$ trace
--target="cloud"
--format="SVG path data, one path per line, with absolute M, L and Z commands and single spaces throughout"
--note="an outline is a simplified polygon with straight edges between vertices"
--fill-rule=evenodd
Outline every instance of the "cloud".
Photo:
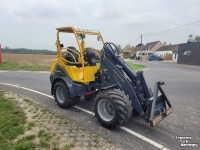
M 44 1 L 38 0 L 31 1 L 23 0 L 15 0 L 17 1 L 5 3 L 5 4 L 7 11 L 6 11 L 9 15 L 9 16 L 14 18 L 12 19 L 21 19 L 21 21 L 24 20 L 30 20 L 34 19 L 37 21 L 41 19 L 49 19 L 60 18 L 68 16 L 75 16 L 81 14 L 81 11 L 78 6 L 74 4 L 69 2 L 69 1 L 62 3 L 59 2 L 55 0 L 53 0 L 50 2 L 47 0 L 42 0 Z
M 105 13 L 103 9 L 101 8 L 102 9 L 98 9 L 92 12 L 90 17 L 93 19 L 101 19 L 103 17 L 104 13 Z
M 11 47 L 25 47 L 30 48 L 34 46 L 37 48 L 55 49 L 55 28 L 62 26 L 72 26 L 86 28 L 97 29 L 101 31 L 105 41 L 117 42 L 118 44 L 122 44 L 122 47 L 129 43 L 134 46 L 140 42 L 139 39 L 133 42 L 134 39 L 140 36 L 140 34 L 147 35 L 170 29 L 199 20 L 200 12 L 200 0 L 194 0 L 190 1 L 186 0 L 176 0 L 178 1 L 170 0 L 165 1 L 157 0 L 145 0 L 141 1 L 135 0 L 108 0 L 110 1 L 102 0 L 86 0 L 82 1 L 78 0 L 50 0 L 36 0 L 32 1 L 24 0 L 9 0 L 11 1 L 0 0 L 1 5 L 0 14 L 0 34 L 1 44 Z M 149 42 L 156 40 L 166 41 L 169 43 L 182 43 L 186 41 L 189 34 L 200 35 L 200 30 L 198 25 L 193 27 L 189 28 L 167 34 L 158 35 L 154 37 L 144 38 L 144 42 Z M 73 39 L 69 39 L 69 45 L 72 40 Z

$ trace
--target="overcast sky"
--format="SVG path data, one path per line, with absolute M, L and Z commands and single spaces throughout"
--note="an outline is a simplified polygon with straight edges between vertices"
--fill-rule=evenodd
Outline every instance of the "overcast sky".
M 102 34 L 105 41 L 117 43 L 124 47 L 128 44 L 134 46 L 141 42 L 139 38 L 140 34 L 144 34 L 143 43 L 145 44 L 149 42 L 160 40 L 162 43 L 165 42 L 173 44 L 186 43 L 189 34 L 200 35 L 200 22 L 194 24 L 189 27 L 177 30 L 177 31 L 161 34 L 154 36 L 145 37 L 145 35 L 152 34 L 194 22 L 200 20 L 200 0 L 6 0 L 0 0 L 0 43 L 3 47 L 7 46 L 11 48 L 17 48 L 19 47 L 35 49 L 43 49 L 56 50 L 55 43 L 56 27 L 68 26 L 72 26 L 99 30 Z M 69 38 L 69 46 L 71 40 Z

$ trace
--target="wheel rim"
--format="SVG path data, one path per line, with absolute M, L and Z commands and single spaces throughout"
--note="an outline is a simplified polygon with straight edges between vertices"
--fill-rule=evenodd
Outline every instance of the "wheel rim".
M 103 120 L 107 121 L 111 121 L 114 117 L 114 108 L 110 101 L 109 101 L 105 99 L 101 99 L 98 103 L 97 108 L 98 113 Z
M 61 103 L 64 103 L 65 99 L 65 92 L 63 88 L 59 86 L 58 88 L 57 86 L 56 92 L 56 96 L 57 100 Z

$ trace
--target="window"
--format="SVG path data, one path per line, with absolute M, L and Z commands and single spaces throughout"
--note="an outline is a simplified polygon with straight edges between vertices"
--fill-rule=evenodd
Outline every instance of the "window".
M 182 55 L 190 55 L 191 54 L 191 50 L 182 50 Z

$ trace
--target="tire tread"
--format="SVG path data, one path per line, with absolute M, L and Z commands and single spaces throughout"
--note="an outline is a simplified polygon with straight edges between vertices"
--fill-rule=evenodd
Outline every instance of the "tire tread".
M 69 89 L 68 88 L 66 84 L 62 81 L 57 81 L 59 82 L 56 82 L 53 88 L 55 100 L 58 106 L 65 109 L 65 108 L 69 108 L 75 106 L 73 105 L 77 105 L 80 101 L 80 96 L 70 97 Z M 55 92 L 57 87 L 60 86 L 62 86 L 62 89 L 63 87 L 66 93 L 66 97 L 64 103 L 60 103 L 57 99 L 56 96 L 56 92 Z
M 111 89 L 100 91 L 94 96 L 95 111 L 95 115 L 97 118 L 99 122 L 101 122 L 102 125 L 106 127 L 113 127 L 120 126 L 129 120 L 132 115 L 132 109 L 133 111 L 132 102 L 133 101 L 129 100 L 129 96 L 123 91 L 115 88 L 116 89 Z M 117 119 L 113 121 L 109 122 L 106 122 L 98 115 L 97 106 L 99 100 L 103 98 L 107 98 L 106 99 L 111 101 L 112 100 L 115 104 L 118 114 L 114 114 L 117 116 Z

